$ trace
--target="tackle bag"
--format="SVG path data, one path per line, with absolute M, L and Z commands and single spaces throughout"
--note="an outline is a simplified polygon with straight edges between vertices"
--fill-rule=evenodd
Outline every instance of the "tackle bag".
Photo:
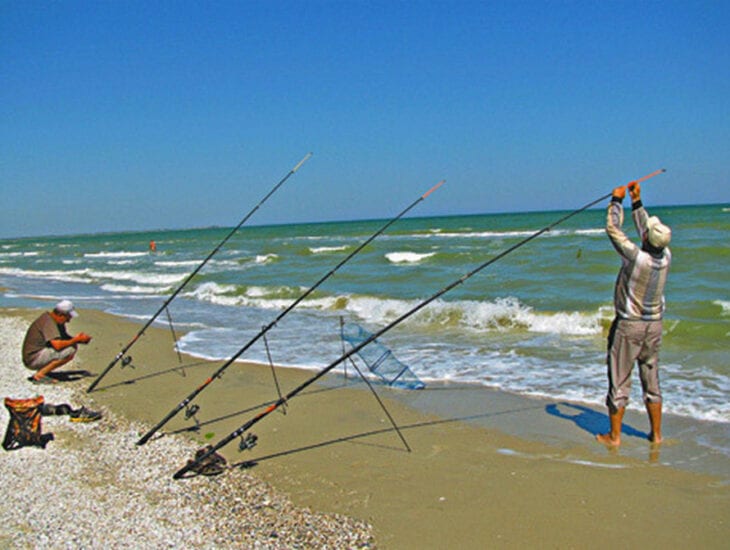
M 16 449 L 25 446 L 36 446 L 44 448 L 48 442 L 54 439 L 53 434 L 42 434 L 42 426 L 41 419 L 44 412 L 44 396 L 39 396 L 34 398 L 22 399 L 5 398 L 4 403 L 10 414 L 10 418 L 2 446 L 6 450 Z
M 102 413 L 90 410 L 83 406 L 75 409 L 66 403 L 57 405 L 45 403 L 43 395 L 34 398 L 22 399 L 5 398 L 4 403 L 10 414 L 9 422 L 2 445 L 5 450 L 11 450 L 26 446 L 36 446 L 44 448 L 48 442 L 54 439 L 53 434 L 42 434 L 41 416 L 68 415 L 71 422 L 92 422 L 102 418 Z

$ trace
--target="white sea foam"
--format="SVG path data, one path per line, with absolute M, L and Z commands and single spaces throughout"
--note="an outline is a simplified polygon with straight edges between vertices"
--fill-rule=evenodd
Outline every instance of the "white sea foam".
M 80 269 L 64 271 L 56 270 L 28 270 L 17 268 L 0 268 L 0 275 L 8 275 L 33 279 L 50 280 L 59 282 L 80 283 L 103 283 L 108 280 L 119 281 L 129 281 L 145 285 L 170 286 L 182 281 L 184 274 L 163 274 L 147 272 L 126 271 L 116 270 Z
M 458 238 L 463 239 L 487 239 L 516 238 L 532 236 L 542 228 L 536 228 L 532 230 L 492 231 L 453 231 L 433 230 L 427 233 L 416 233 L 408 236 L 412 238 L 432 238 L 434 237 L 448 239 Z M 594 229 L 579 229 L 575 230 L 563 229 L 553 229 L 543 234 L 543 237 L 561 237 L 567 235 L 602 235 L 605 233 L 604 229 L 592 228 Z
M 170 289 L 170 287 L 141 286 L 137 285 L 131 286 L 115 284 L 103 284 L 100 288 L 108 292 L 128 294 L 147 294 L 151 295 L 162 294 Z
M 601 334 L 603 313 L 586 314 L 577 312 L 536 312 L 513 297 L 492 301 L 464 301 L 448 302 L 441 300 L 435 301 L 408 320 L 410 324 L 424 329 L 444 327 L 474 332 L 520 330 L 537 333 L 583 336 Z M 421 301 L 386 299 L 376 297 L 339 295 L 335 296 L 320 296 L 302 301 L 298 308 L 325 311 L 347 311 L 356 315 L 362 322 L 380 326 L 387 324 L 408 312 Z M 254 307 L 271 310 L 280 310 L 291 304 L 294 298 L 306 290 L 286 287 L 249 287 L 243 294 L 234 285 L 219 285 L 215 283 L 205 283 L 188 294 L 202 300 L 221 305 Z
M 57 270 L 45 271 L 41 271 L 27 270 L 19 268 L 4 268 L 0 267 L 0 274 L 33 279 L 52 280 L 64 282 L 83 283 L 90 282 L 86 274 L 86 270 L 58 271 Z
M 282 296 L 292 296 L 302 294 L 306 289 L 303 287 L 297 287 L 275 286 L 271 287 L 255 286 L 250 286 L 245 289 L 245 298 L 260 298 L 277 300 Z
M 722 300 L 716 300 L 712 302 L 714 303 L 713 304 L 720 306 L 722 310 L 722 315 L 725 316 L 730 315 L 730 301 Z
M 155 261 L 154 265 L 162 267 L 174 267 L 193 266 L 198 266 L 201 262 L 197 260 L 186 260 L 184 261 Z
M 150 253 L 146 252 L 139 252 L 117 251 L 101 251 L 103 252 L 91 253 L 85 253 L 83 257 L 92 258 L 110 258 L 133 257 L 137 257 L 146 256 Z
M 429 238 L 433 237 L 444 238 L 474 238 L 481 239 L 496 238 L 525 237 L 533 234 L 535 231 L 477 231 L 455 232 L 442 232 L 437 233 L 421 234 L 415 234 L 411 236 L 414 238 Z
M 404 252 L 392 252 L 384 255 L 391 263 L 397 264 L 408 263 L 418 263 L 435 255 L 435 253 L 426 253 Z
M 730 402 L 726 399 L 730 392 L 730 379 L 702 366 L 696 366 L 690 374 L 681 365 L 669 363 L 661 365 L 662 379 L 662 387 L 665 394 L 673 396 L 665 405 L 670 412 L 687 416 L 701 418 L 712 421 L 725 422 L 730 422 Z
M 267 264 L 274 261 L 278 259 L 279 257 L 278 255 L 273 253 L 268 253 L 270 254 L 261 255 L 257 255 L 255 258 L 255 263 L 260 264 Z
M 423 326 L 445 326 L 474 331 L 494 330 L 499 331 L 523 329 L 531 332 L 572 335 L 590 335 L 599 334 L 602 330 L 601 322 L 602 314 L 598 312 L 589 315 L 577 312 L 536 312 L 516 299 L 510 297 L 491 301 L 461 301 L 451 302 L 436 300 L 415 315 L 409 322 Z M 365 322 L 376 324 L 386 324 L 401 316 L 417 305 L 417 301 L 400 300 L 369 297 L 350 297 L 347 301 L 346 309 L 354 313 Z
M 29 257 L 35 257 L 41 254 L 38 252 L 4 252 L 0 254 L 0 258 L 8 258 Z
M 251 307 L 266 310 L 274 310 L 279 311 L 291 305 L 294 300 L 302 295 L 307 289 L 303 287 L 293 287 L 279 286 L 271 287 L 253 286 L 242 289 L 234 285 L 225 285 L 210 282 L 202 284 L 184 295 L 217 305 L 243 307 Z M 315 300 L 305 300 L 300 304 L 300 308 L 307 309 L 325 310 L 331 308 L 336 298 L 323 298 Z
M 150 285 L 164 285 L 169 286 L 181 282 L 186 276 L 186 274 L 165 274 L 145 272 L 125 271 L 85 270 L 87 275 L 94 280 L 103 281 L 109 279 L 116 281 L 127 281 Z
M 314 247 L 310 247 L 309 250 L 312 254 L 328 253 L 333 252 L 337 252 L 345 250 L 348 248 L 345 244 L 341 246 L 336 246 Z
M 226 294 L 235 293 L 236 289 L 235 285 L 223 285 L 212 282 L 208 282 L 200 285 L 194 289 L 184 294 L 188 296 L 196 298 L 199 300 L 222 305 L 239 305 L 237 296 L 228 296 Z

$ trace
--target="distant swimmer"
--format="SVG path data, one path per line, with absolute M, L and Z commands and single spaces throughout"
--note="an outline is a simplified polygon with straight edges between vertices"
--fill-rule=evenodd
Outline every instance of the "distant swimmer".
M 157 247 L 156 246 L 156 242 L 153 240 L 151 240 L 149 244 L 149 248 L 150 252 L 156 252 Z
M 609 331 L 607 361 L 609 388 L 606 400 L 610 421 L 610 433 L 596 435 L 598 441 L 610 446 L 619 446 L 621 442 L 621 426 L 630 391 L 633 366 L 638 361 L 644 403 L 648 413 L 651 431 L 648 439 L 655 443 L 661 443 L 662 397 L 659 384 L 658 359 L 662 336 L 662 320 L 665 307 L 664 290 L 671 262 L 671 253 L 668 247 L 671 239 L 671 230 L 655 216 L 649 217 L 640 199 L 640 185 L 634 181 L 628 186 L 632 202 L 632 217 L 641 240 L 641 247 L 631 242 L 621 229 L 624 214 L 622 203 L 626 193 L 626 187 L 614 188 L 608 208 L 606 231 L 614 247 L 620 256 L 622 264 L 615 284 L 614 295 L 615 318 Z
M 57 303 L 52 311 L 41 314 L 30 326 L 25 336 L 22 348 L 22 357 L 24 365 L 28 368 L 37 372 L 27 380 L 37 384 L 55 383 L 55 379 L 46 376 L 52 371 L 70 362 L 76 355 L 78 344 L 88 344 L 91 340 L 91 336 L 82 332 L 72 337 L 66 330 L 66 324 L 78 315 L 71 300 L 62 300 Z

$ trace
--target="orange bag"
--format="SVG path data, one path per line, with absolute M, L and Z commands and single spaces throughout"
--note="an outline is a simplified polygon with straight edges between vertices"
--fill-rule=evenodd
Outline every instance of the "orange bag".
M 11 450 L 26 446 L 37 446 L 45 449 L 46 444 L 54 438 L 52 434 L 42 434 L 41 420 L 44 406 L 44 396 L 39 396 L 34 398 L 24 399 L 13 399 L 6 396 L 4 403 L 10 414 L 9 422 L 2 445 L 5 450 Z

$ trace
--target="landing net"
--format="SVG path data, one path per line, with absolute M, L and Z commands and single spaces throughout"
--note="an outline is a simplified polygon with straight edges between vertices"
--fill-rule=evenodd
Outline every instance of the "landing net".
M 390 350 L 375 339 L 356 353 L 368 367 L 370 371 L 376 375 L 387 385 L 402 389 L 421 389 L 425 386 L 411 370 L 408 366 L 396 358 Z M 350 344 L 353 348 L 372 337 L 370 333 L 357 324 L 351 322 L 341 324 L 341 338 Z

